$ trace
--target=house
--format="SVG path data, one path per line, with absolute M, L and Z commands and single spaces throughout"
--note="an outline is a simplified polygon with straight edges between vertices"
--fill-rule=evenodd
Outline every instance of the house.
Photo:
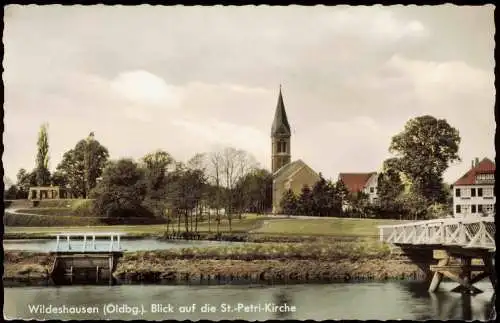
M 472 163 L 471 168 L 459 179 L 453 185 L 453 207 L 454 211 L 453 215 L 456 217 L 471 215 L 479 215 L 494 214 L 496 198 L 494 189 L 495 177 L 495 163 L 488 158 L 484 158 L 480 163 L 477 157 Z
M 365 193 L 368 197 L 370 203 L 376 202 L 378 197 L 377 193 L 378 177 L 377 172 L 371 172 L 367 173 L 339 173 L 339 180 L 343 182 L 349 192 L 350 193 L 354 193 L 361 192 Z
M 284 193 L 289 189 L 293 191 L 295 195 L 300 195 L 302 188 L 306 185 L 312 188 L 320 178 L 318 174 L 301 159 L 291 162 L 291 131 L 286 112 L 280 86 L 279 96 L 271 131 L 272 166 L 273 182 L 272 196 L 273 210 L 274 214 L 282 212 L 280 203 Z

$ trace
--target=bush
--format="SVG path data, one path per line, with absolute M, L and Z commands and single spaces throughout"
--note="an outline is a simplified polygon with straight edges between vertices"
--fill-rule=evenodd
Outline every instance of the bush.
M 86 216 L 95 216 L 92 212 L 93 202 L 94 201 L 89 199 L 85 199 L 83 200 L 79 200 L 74 203 L 71 205 L 71 209 L 72 215 L 85 217 Z

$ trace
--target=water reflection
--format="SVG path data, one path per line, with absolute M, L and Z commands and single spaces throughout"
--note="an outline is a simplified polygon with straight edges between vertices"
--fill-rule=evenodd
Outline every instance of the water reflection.
M 495 309 L 495 293 L 488 295 L 489 293 L 474 295 L 451 292 L 450 291 L 455 283 L 443 283 L 441 291 L 434 293 L 427 292 L 428 284 L 424 282 L 410 282 L 402 284 L 413 299 L 421 299 L 423 300 L 430 299 L 431 314 L 422 313 L 417 320 L 427 320 L 432 318 L 444 320 L 449 319 L 466 320 L 466 321 L 475 319 L 484 320 L 490 320 L 496 316 Z M 484 282 L 481 289 L 488 290 L 487 282 Z
M 84 286 L 5 288 L 4 316 L 12 318 L 46 320 L 47 319 L 104 320 L 108 319 L 127 320 L 222 320 L 242 319 L 251 321 L 276 319 L 285 320 L 291 319 L 300 320 L 357 320 L 489 320 L 495 317 L 492 315 L 494 298 L 490 284 L 477 286 L 486 292 L 478 295 L 463 295 L 449 292 L 456 284 L 442 282 L 442 292 L 431 294 L 426 291 L 427 285 L 423 283 L 407 282 L 387 282 L 385 283 L 352 283 L 275 286 L 252 285 L 244 286 L 182 286 L 148 285 Z M 125 312 L 105 315 L 101 312 L 92 315 L 86 314 L 50 314 L 30 311 L 29 306 L 33 304 L 43 306 L 96 306 L 101 309 L 110 304 L 129 306 L 142 306 L 149 311 L 143 315 L 135 315 Z M 239 304 L 246 306 L 254 305 L 258 307 L 269 303 L 278 306 L 296 307 L 296 311 L 221 311 L 221 304 L 230 304 L 233 308 Z M 153 304 L 172 305 L 176 308 L 197 304 L 198 312 L 159 313 L 151 310 Z M 206 304 L 217 307 L 215 312 L 204 312 L 200 309 Z
M 283 288 L 278 290 L 278 292 L 274 294 L 274 300 L 275 304 L 283 308 L 283 310 L 281 311 L 277 311 L 276 314 L 276 318 L 279 319 L 286 319 L 291 318 L 292 310 L 295 306 L 293 304 L 291 296 L 287 291 L 287 288 Z

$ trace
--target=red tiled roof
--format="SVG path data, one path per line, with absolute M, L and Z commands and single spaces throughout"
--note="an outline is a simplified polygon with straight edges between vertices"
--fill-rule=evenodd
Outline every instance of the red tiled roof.
M 485 158 L 484 159 L 466 173 L 459 179 L 453 184 L 456 185 L 474 185 L 475 183 L 476 175 L 479 174 L 494 174 L 495 172 L 495 163 L 490 160 L 491 159 Z
M 373 175 L 377 173 L 375 172 L 372 172 L 368 173 L 340 173 L 339 175 L 339 179 L 343 182 L 346 187 L 351 193 L 358 192 L 363 190 L 367 182 L 370 178 Z

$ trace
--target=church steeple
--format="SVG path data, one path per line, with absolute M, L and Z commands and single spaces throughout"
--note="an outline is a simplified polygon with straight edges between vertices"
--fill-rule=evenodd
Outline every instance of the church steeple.
M 282 95 L 281 86 L 280 84 L 279 96 L 271 131 L 272 145 L 272 171 L 273 173 L 291 161 L 291 133 L 290 126 L 288 121 Z
M 290 126 L 288 122 L 282 95 L 281 86 L 280 84 L 279 95 L 277 105 L 271 131 L 271 136 L 279 134 L 286 134 L 291 135 Z

